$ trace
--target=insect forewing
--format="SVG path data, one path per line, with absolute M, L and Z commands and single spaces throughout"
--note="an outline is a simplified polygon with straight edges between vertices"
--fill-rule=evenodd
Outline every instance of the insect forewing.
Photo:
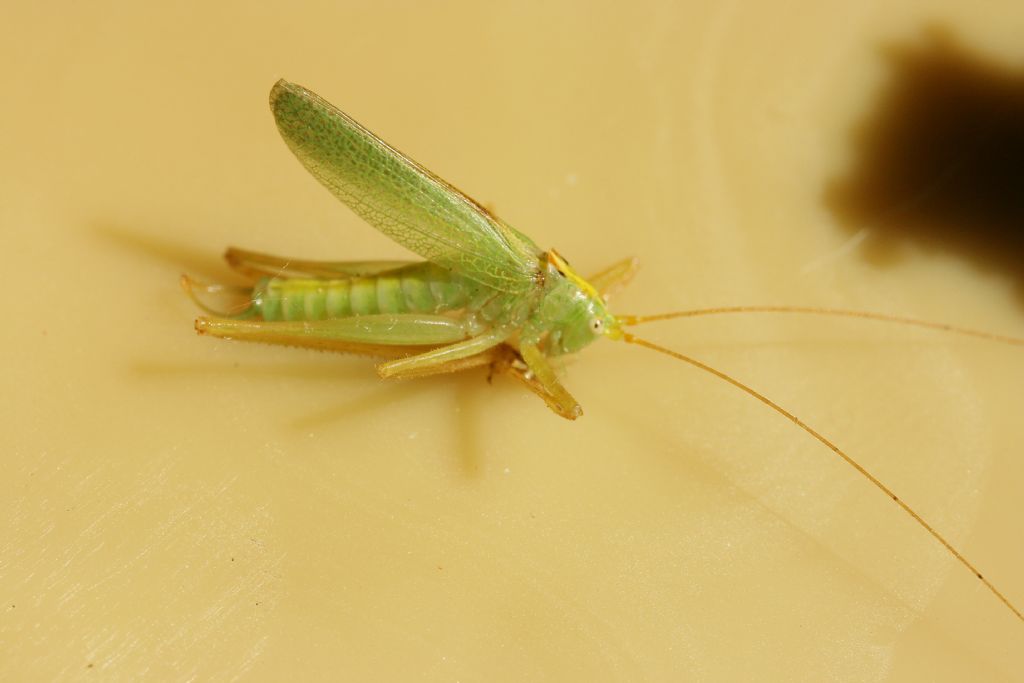
M 299 160 L 321 183 L 365 221 L 405 247 L 431 261 L 495 289 L 511 293 L 524 292 L 534 285 L 539 270 L 539 249 L 532 241 L 496 218 L 470 198 L 390 146 L 325 100 L 300 86 L 281 80 L 271 89 L 270 102 L 281 135 Z

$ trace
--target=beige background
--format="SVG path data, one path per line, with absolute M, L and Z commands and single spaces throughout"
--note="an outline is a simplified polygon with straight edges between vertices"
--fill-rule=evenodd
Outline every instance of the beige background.
M 851 131 L 868 114 L 887 73 L 877 47 L 888 40 L 913 46 L 932 22 L 953 26 L 961 43 L 1020 69 L 1022 17 L 1017 2 L 640 3 L 517 3 L 515 9 L 473 3 L 327 2 L 254 7 L 252 3 L 64 3 L 8 8 L 0 35 L 5 97 L 0 112 L 0 219 L 5 299 L 0 424 L 0 680 L 950 680 L 1013 680 L 1024 666 L 1024 627 L 889 502 L 794 427 L 723 383 L 638 348 L 599 343 L 568 366 L 565 379 L 587 412 L 576 424 L 562 421 L 512 383 L 476 374 L 411 383 L 382 384 L 366 360 L 199 338 L 191 331 L 195 309 L 176 287 L 180 272 L 229 279 L 218 255 L 227 244 L 310 258 L 395 258 L 405 252 L 360 222 L 302 171 L 275 132 L 265 99 L 274 80 L 284 76 L 315 90 L 587 272 L 628 254 L 640 257 L 644 270 L 615 306 L 626 313 L 751 302 L 866 307 L 1024 335 L 1021 307 L 1010 278 L 946 251 L 914 248 L 892 264 L 873 264 L 823 203 L 824 190 L 851 160 Z M 1024 604 L 1019 397 L 1024 361 L 1019 350 L 867 322 L 759 317 L 661 323 L 643 332 L 749 382 L 837 440 L 961 546 L 1012 599 Z

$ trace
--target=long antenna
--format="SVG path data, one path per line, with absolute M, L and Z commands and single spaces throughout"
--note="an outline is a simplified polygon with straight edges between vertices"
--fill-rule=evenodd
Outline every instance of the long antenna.
M 623 333 L 624 341 L 648 348 L 675 358 L 713 375 L 741 390 L 783 416 L 825 446 L 858 472 L 892 500 L 943 546 L 962 564 L 983 583 L 986 588 L 1020 620 L 1024 623 L 1024 614 L 1016 607 L 958 550 L 916 512 L 888 487 L 830 440 L 804 422 L 795 415 L 752 388 L 724 373 L 693 358 L 637 337 L 628 333 Z
M 622 325 L 631 326 L 656 321 L 680 318 L 741 313 L 769 313 L 802 314 L 855 318 L 895 323 L 941 331 L 1017 346 L 1024 346 L 1024 338 L 1003 335 L 965 327 L 901 316 L 848 309 L 795 306 L 756 306 L 737 306 L 697 309 L 650 315 L 634 315 L 616 316 Z

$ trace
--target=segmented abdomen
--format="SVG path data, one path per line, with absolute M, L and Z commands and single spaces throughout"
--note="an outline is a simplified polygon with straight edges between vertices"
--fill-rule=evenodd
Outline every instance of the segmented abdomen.
M 266 321 L 289 320 L 318 320 L 381 313 L 435 313 L 465 307 L 474 296 L 476 287 L 473 283 L 452 276 L 450 272 L 430 264 L 414 264 L 377 276 L 327 279 L 268 278 L 261 281 L 253 290 L 252 306 Z

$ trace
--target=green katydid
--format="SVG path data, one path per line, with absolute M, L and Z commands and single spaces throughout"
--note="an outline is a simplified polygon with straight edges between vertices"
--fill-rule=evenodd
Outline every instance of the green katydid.
M 664 353 L 723 379 L 773 409 L 831 450 L 895 502 L 970 571 L 1023 622 L 1024 615 L 955 548 L 892 491 L 826 437 L 771 400 L 737 380 L 690 357 L 626 333 L 624 327 L 663 319 L 727 313 L 804 313 L 864 318 L 941 330 L 1022 346 L 1022 339 L 897 316 L 849 310 L 777 306 L 753 306 L 686 311 L 646 316 L 615 316 L 606 308 L 610 295 L 633 276 L 637 262 L 628 258 L 585 280 L 555 250 L 546 251 L 466 195 L 393 148 L 316 94 L 282 79 L 271 89 L 270 104 L 282 137 L 309 172 L 362 219 L 427 261 L 322 262 L 285 258 L 232 248 L 224 255 L 231 267 L 252 279 L 251 287 L 235 288 L 199 284 L 184 276 L 181 284 L 201 308 L 214 315 L 196 319 L 197 332 L 220 337 L 355 353 L 386 359 L 377 369 L 384 378 L 412 378 L 482 367 L 513 377 L 539 396 L 557 414 L 572 421 L 583 414 L 578 401 L 562 386 L 549 359 L 577 352 L 599 338 L 627 341 Z M 241 295 L 244 304 L 234 312 L 218 312 L 203 299 L 228 291 Z

